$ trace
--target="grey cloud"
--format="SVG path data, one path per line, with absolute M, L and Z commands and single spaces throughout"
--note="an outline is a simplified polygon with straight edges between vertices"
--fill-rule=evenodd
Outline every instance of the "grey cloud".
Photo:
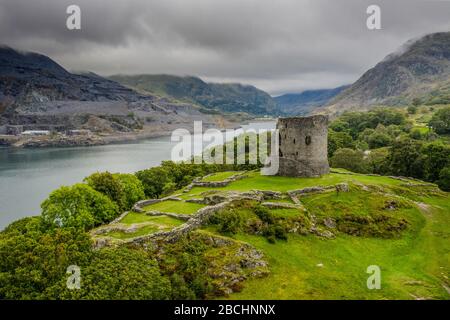
M 228 81 L 250 83 L 274 94 L 335 86 L 352 82 L 365 71 L 411 38 L 438 31 L 449 31 L 450 1 L 411 1 L 407 0 L 375 1 L 382 9 L 382 30 L 370 31 L 365 26 L 367 6 L 374 1 L 362 0 L 188 0 L 90 0 L 0 0 L 0 42 L 24 50 L 38 51 L 49 55 L 70 70 L 89 70 L 106 75 L 117 73 L 168 73 L 182 75 L 193 74 L 212 81 Z M 70 4 L 80 5 L 82 12 L 82 31 L 70 31 L 65 28 L 66 8 Z

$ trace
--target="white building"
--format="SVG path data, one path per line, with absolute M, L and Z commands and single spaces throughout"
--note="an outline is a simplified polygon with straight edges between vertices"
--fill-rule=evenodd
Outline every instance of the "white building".
M 50 135 L 50 131 L 46 130 L 26 130 L 21 133 L 21 135 L 28 136 L 39 136 Z

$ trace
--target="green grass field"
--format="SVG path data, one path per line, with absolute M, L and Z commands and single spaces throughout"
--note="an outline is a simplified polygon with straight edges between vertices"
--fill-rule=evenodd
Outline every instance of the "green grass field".
M 191 214 L 195 213 L 198 210 L 204 207 L 204 205 L 195 203 L 186 202 L 184 201 L 167 200 L 153 204 L 143 207 L 143 210 L 148 211 L 157 211 L 170 213 Z
M 239 171 L 225 171 L 223 172 L 218 172 L 211 175 L 202 179 L 202 181 L 206 181 L 210 182 L 217 181 L 222 181 L 230 177 L 239 173 L 241 172 Z
M 175 227 L 180 225 L 184 223 L 184 221 L 171 217 L 162 215 L 160 216 L 150 216 L 142 213 L 130 212 L 123 218 L 120 222 L 124 224 L 131 224 L 147 222 L 152 222 L 160 224 L 162 224 Z
M 271 245 L 264 237 L 241 234 L 237 235 L 236 239 L 247 242 L 264 252 L 269 261 L 271 273 L 267 278 L 249 280 L 242 291 L 231 295 L 231 299 L 414 299 L 418 298 L 449 299 L 449 295 L 444 286 L 448 286 L 448 276 L 450 276 L 450 242 L 449 238 L 450 206 L 447 198 L 430 198 L 428 202 L 437 205 L 427 214 L 416 209 L 409 212 L 413 226 L 399 239 L 385 239 L 340 235 L 334 239 L 325 240 L 311 235 L 306 236 L 290 235 L 288 241 L 279 241 Z M 369 290 L 365 284 L 369 275 L 366 271 L 369 265 L 378 265 L 381 270 L 381 290 Z
M 139 227 L 136 231 L 132 232 L 114 231 L 106 233 L 105 235 L 111 237 L 119 239 L 127 239 L 135 237 L 154 233 L 158 231 L 164 231 L 169 230 L 175 227 L 182 225 L 184 221 L 172 217 L 166 216 L 148 216 L 144 214 L 140 213 L 130 212 L 122 219 L 121 223 L 126 224 L 151 223 Z
M 331 217 L 337 221 L 348 216 L 356 217 L 355 226 L 366 228 L 364 220 L 358 221 L 358 217 L 375 217 L 380 215 L 396 221 L 402 219 L 407 220 L 407 227 L 397 232 L 387 232 L 394 224 L 372 221 L 370 232 L 352 235 L 339 227 L 335 228 L 336 238 L 328 239 L 312 234 L 305 235 L 290 233 L 287 240 L 277 240 L 273 245 L 266 237 L 240 231 L 236 234 L 220 234 L 218 226 L 206 225 L 201 232 L 208 232 L 251 244 L 262 252 L 269 263 L 270 274 L 262 278 L 250 278 L 244 282 L 243 289 L 230 295 L 230 299 L 449 299 L 450 255 L 450 207 L 449 194 L 438 190 L 435 186 L 411 186 L 402 181 L 386 177 L 370 176 L 359 174 L 351 175 L 332 173 L 319 178 L 295 178 L 272 176 L 262 176 L 255 171 L 248 173 L 248 178 L 236 181 L 223 188 L 209 188 L 197 187 L 180 196 L 184 199 L 202 197 L 201 193 L 207 191 L 247 191 L 252 189 L 285 191 L 320 185 L 325 186 L 345 182 L 350 185 L 350 192 L 330 192 L 305 196 L 300 199 L 308 214 L 299 209 L 274 209 L 270 210 L 275 217 L 290 219 L 302 215 L 314 215 L 320 223 L 322 218 Z M 131 212 L 120 222 L 126 224 L 153 222 L 133 233 L 113 232 L 108 235 L 121 240 L 172 228 L 184 222 L 165 216 L 152 216 Z M 192 214 L 204 206 L 199 204 L 168 200 L 144 207 L 145 210 Z M 381 268 L 381 290 L 369 290 L 366 283 L 369 276 L 367 269 L 371 264 Z M 245 220 L 255 219 L 255 214 L 251 206 L 234 207 Z M 267 200 L 273 202 L 291 202 L 291 199 Z M 416 184 L 421 182 L 411 181 Z
M 319 217 L 331 216 L 337 218 L 348 214 L 365 216 L 382 212 L 394 218 L 405 218 L 408 222 L 408 227 L 398 236 L 391 238 L 384 238 L 372 236 L 356 236 L 340 233 L 333 239 L 326 239 L 313 235 L 290 234 L 287 241 L 277 240 L 275 244 L 270 243 L 262 236 L 239 233 L 231 237 L 251 244 L 263 252 L 268 260 L 271 273 L 268 277 L 247 280 L 241 292 L 231 294 L 229 298 L 234 299 L 449 299 L 450 255 L 450 203 L 448 193 L 441 192 L 434 187 L 417 187 L 405 186 L 403 181 L 385 177 L 359 175 L 329 174 L 319 178 L 297 178 L 260 176 L 258 172 L 251 172 L 248 178 L 234 182 L 226 187 L 213 189 L 244 191 L 254 189 L 284 191 L 319 185 L 325 186 L 343 182 L 350 183 L 350 193 L 339 193 L 333 192 L 302 197 L 301 200 L 309 212 Z M 381 270 L 381 290 L 368 290 L 366 283 L 368 277 L 367 268 L 371 265 L 378 265 Z M 294 216 L 301 213 L 295 209 L 277 209 L 271 211 L 278 216 Z M 206 188 L 194 188 L 189 194 L 196 194 L 211 189 Z M 391 201 L 395 202 L 396 208 L 391 211 L 384 207 Z M 371 191 L 362 190 L 357 183 L 369 186 Z M 213 227 L 209 226 L 204 229 L 213 232 L 219 232 Z M 243 209 L 242 214 L 249 217 L 248 209 Z M 427 205 L 418 206 L 417 202 Z
M 160 230 L 157 225 L 147 225 L 138 229 L 134 232 L 130 232 L 114 231 L 106 233 L 103 235 L 123 240 L 149 234 L 155 233 L 155 232 Z
M 284 192 L 292 190 L 321 185 L 324 186 L 334 185 L 343 182 L 358 182 L 367 184 L 399 186 L 404 182 L 387 177 L 368 176 L 361 174 L 347 175 L 335 173 L 331 173 L 318 178 L 302 178 L 275 176 L 263 176 L 258 173 L 260 172 L 251 172 L 247 174 L 249 177 L 244 179 L 235 181 L 224 187 L 218 188 L 195 187 L 189 192 L 183 195 L 183 197 L 187 198 L 191 195 L 197 195 L 208 190 L 222 190 L 247 191 L 252 189 L 281 191 Z

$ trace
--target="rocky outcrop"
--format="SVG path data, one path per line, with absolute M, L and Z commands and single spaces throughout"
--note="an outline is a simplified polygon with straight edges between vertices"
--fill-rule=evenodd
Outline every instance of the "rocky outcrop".
M 346 183 L 340 183 L 335 185 L 336 192 L 349 192 L 349 185 Z

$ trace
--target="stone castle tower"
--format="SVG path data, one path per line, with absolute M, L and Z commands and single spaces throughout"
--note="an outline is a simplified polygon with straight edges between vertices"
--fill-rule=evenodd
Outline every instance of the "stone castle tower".
M 316 116 L 304 117 L 278 118 L 277 127 L 279 131 L 279 168 L 278 175 L 284 176 L 305 177 L 311 177 L 323 175 L 329 172 L 329 168 L 327 150 L 328 122 L 328 117 L 324 115 L 314 115 Z

